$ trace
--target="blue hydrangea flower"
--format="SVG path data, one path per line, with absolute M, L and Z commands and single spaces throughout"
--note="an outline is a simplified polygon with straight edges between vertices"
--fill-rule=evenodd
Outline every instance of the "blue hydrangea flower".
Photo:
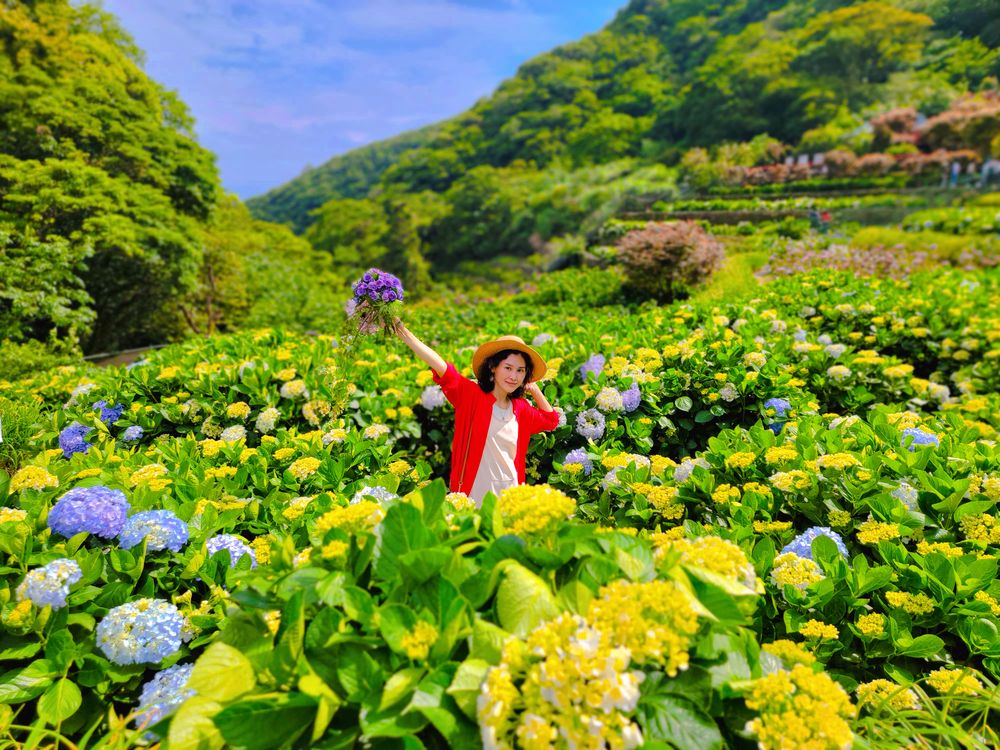
M 125 430 L 122 434 L 122 440 L 126 442 L 135 442 L 141 440 L 144 434 L 144 429 L 138 425 L 132 425 L 125 429 Z
M 910 510 L 918 510 L 919 491 L 905 480 L 900 480 L 899 485 L 889 494 L 901 502 Z
M 379 486 L 367 486 L 361 488 L 355 493 L 349 503 L 353 505 L 367 499 L 382 503 L 398 499 L 398 495 L 383 487 Z
M 15 593 L 19 601 L 29 600 L 39 607 L 50 606 L 54 609 L 65 607 L 70 586 L 82 578 L 82 572 L 76 560 L 62 558 L 55 560 L 39 568 L 29 571 Z
M 64 457 L 68 459 L 75 453 L 86 453 L 91 444 L 86 441 L 85 437 L 93 428 L 78 422 L 73 422 L 61 431 L 58 439 L 59 445 L 63 452 Z
M 623 408 L 626 413 L 630 413 L 636 410 L 642 402 L 642 395 L 637 383 L 634 380 L 632 384 L 627 390 L 621 392 Z
M 176 553 L 188 542 L 189 531 L 186 523 L 176 516 L 175 512 L 168 510 L 152 510 L 138 513 L 128 518 L 119 536 L 119 546 L 123 549 L 129 549 L 140 544 L 145 537 L 148 551 L 159 551 L 166 549 Z
M 230 558 L 230 567 L 235 567 L 244 555 L 249 555 L 251 562 L 251 569 L 257 566 L 256 556 L 254 552 L 245 542 L 242 538 L 228 534 L 219 534 L 207 540 L 206 545 L 207 552 L 210 557 L 220 550 L 225 550 L 229 552 Z
M 593 469 L 593 464 L 591 460 L 587 455 L 585 450 L 581 448 L 577 448 L 568 453 L 562 462 L 564 466 L 571 464 L 582 464 L 584 475 L 590 475 Z
M 842 555 L 846 557 L 848 552 L 841 536 L 827 527 L 811 527 L 797 536 L 781 550 L 781 554 L 790 552 L 800 557 L 812 560 L 812 541 L 819 536 L 827 536 L 835 543 Z
M 52 532 L 68 538 L 82 532 L 87 532 L 104 538 L 112 538 L 120 533 L 126 521 L 129 508 L 129 504 L 123 492 L 99 485 L 90 487 L 75 487 L 64 494 L 57 502 L 48 515 L 48 525 Z
M 100 410 L 100 418 L 103 423 L 107 425 L 112 425 L 116 423 L 120 417 L 124 409 L 124 404 L 117 404 L 113 406 L 108 406 L 106 400 L 100 400 L 92 404 L 93 410 Z
M 764 402 L 764 409 L 773 409 L 777 417 L 784 417 L 791 407 L 791 405 L 789 401 L 783 398 L 771 398 Z
M 191 664 L 181 665 L 177 664 L 159 672 L 146 682 L 141 691 L 134 724 L 138 728 L 149 727 L 174 713 L 186 699 L 194 695 L 196 691 L 186 687 L 195 665 Z
M 421 403 L 423 407 L 429 411 L 436 409 L 444 405 L 446 398 L 440 386 L 435 384 L 426 387 L 421 394 Z
M 185 619 L 173 604 L 161 599 L 143 598 L 113 608 L 97 625 L 97 645 L 109 660 L 118 665 L 153 663 L 159 662 L 180 650 Z
M 596 409 L 591 408 L 584 411 L 577 415 L 576 422 L 576 432 L 586 439 L 598 441 L 602 438 L 605 430 L 606 423 L 604 415 Z
M 603 370 L 606 360 L 603 354 L 596 353 L 591 355 L 587 361 L 579 368 L 580 377 L 585 382 L 588 378 L 588 374 L 593 373 L 596 378 Z
M 777 420 L 766 425 L 776 436 L 780 434 L 784 425 L 782 420 L 791 408 L 790 402 L 783 398 L 771 398 L 764 402 L 765 411 L 773 409 Z
M 913 440 L 908 447 L 909 452 L 914 452 L 916 446 L 930 445 L 937 446 L 940 444 L 939 438 L 932 434 L 919 428 L 908 428 L 902 431 L 901 445 L 906 445 L 906 438 L 909 437 Z

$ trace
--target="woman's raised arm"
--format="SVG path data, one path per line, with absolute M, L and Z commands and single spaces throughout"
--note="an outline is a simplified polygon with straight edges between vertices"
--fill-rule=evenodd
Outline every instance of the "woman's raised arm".
M 445 373 L 447 369 L 447 363 L 439 354 L 424 343 L 411 332 L 406 327 L 402 322 L 397 320 L 395 327 L 395 332 L 399 339 L 405 344 L 423 361 L 434 370 L 438 377 L 442 377 Z

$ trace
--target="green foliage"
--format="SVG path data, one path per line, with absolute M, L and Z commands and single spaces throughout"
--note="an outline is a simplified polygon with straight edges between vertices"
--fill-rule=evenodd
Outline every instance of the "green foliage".
M 0 381 L 11 381 L 45 372 L 57 366 L 78 362 L 81 354 L 64 340 L 55 340 L 47 344 L 36 340 L 30 340 L 19 343 L 3 339 L 0 343 Z
M 13 473 L 23 462 L 37 451 L 33 438 L 38 432 L 44 421 L 42 406 L 23 400 L 12 400 L 0 394 L 0 417 L 3 440 L 0 444 L 0 472 Z M 0 347 L 0 354 L 4 355 L 24 353 L 24 349 L 15 349 L 5 342 Z M 36 355 L 36 363 L 49 364 L 44 359 Z M 36 370 L 21 374 L 34 374 L 40 371 Z M 0 473 L 0 482 L 5 478 Z

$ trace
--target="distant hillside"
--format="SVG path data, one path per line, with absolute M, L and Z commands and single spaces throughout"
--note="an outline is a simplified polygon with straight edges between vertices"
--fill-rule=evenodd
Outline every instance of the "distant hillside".
M 289 223 L 299 232 L 313 223 L 308 214 L 329 199 L 362 198 L 375 186 L 406 194 L 443 193 L 458 179 L 479 165 L 500 168 L 523 164 L 540 170 L 552 164 L 580 168 L 626 158 L 653 161 L 674 159 L 683 148 L 751 138 L 763 132 L 793 145 L 807 133 L 836 120 L 861 122 L 859 115 L 908 103 L 933 114 L 962 92 L 995 85 L 1000 71 L 1000 0 L 845 2 L 834 0 L 632 0 L 605 29 L 528 61 L 490 96 L 452 120 L 346 153 L 249 203 L 256 216 Z
M 430 144 L 440 125 L 434 125 L 408 132 L 395 137 L 346 152 L 329 160 L 322 166 L 304 171 L 299 177 L 262 195 L 249 199 L 247 204 L 255 215 L 262 219 L 289 224 L 299 234 L 311 223 L 308 213 L 333 197 L 348 198 L 363 198 L 386 170 L 402 153 Z

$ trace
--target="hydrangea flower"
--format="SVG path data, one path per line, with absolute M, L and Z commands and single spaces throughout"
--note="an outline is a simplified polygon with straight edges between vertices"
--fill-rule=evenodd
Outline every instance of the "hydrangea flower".
M 141 691 L 134 724 L 138 728 L 149 727 L 174 713 L 186 699 L 194 695 L 196 691 L 186 687 L 195 665 L 191 664 L 181 665 L 177 664 L 159 672 L 146 682 Z
M 446 400 L 443 391 L 440 386 L 435 384 L 426 387 L 423 391 L 420 398 L 422 406 L 429 411 L 442 407 Z
M 897 499 L 901 502 L 910 510 L 917 510 L 918 490 L 907 482 L 902 479 L 896 488 L 890 492 L 891 496 Z
M 394 275 L 372 267 L 364 274 L 360 280 L 352 285 L 352 290 L 354 294 L 354 299 L 357 305 L 366 299 L 372 302 L 385 302 L 402 301 L 404 297 L 404 292 L 401 280 Z
M 248 546 L 244 540 L 238 536 L 227 534 L 219 534 L 207 540 L 206 547 L 209 557 L 222 550 L 229 552 L 231 568 L 235 567 L 244 556 L 249 555 L 251 562 L 251 568 L 255 568 L 257 564 L 256 556 L 252 548 Z
M 606 360 L 603 354 L 596 353 L 591 355 L 587 361 L 579 368 L 580 377 L 585 382 L 588 378 L 588 374 L 592 373 L 597 377 L 603 370 Z
M 266 434 L 274 430 L 276 423 L 281 414 L 276 407 L 270 407 L 261 411 L 255 422 L 255 428 L 259 433 Z
M 153 663 L 159 662 L 177 652 L 181 646 L 185 619 L 175 605 L 161 599 L 143 598 L 113 608 L 97 625 L 97 645 L 109 660 L 118 665 Z
M 901 445 L 906 445 L 906 438 L 909 437 L 913 440 L 907 447 L 910 452 L 914 451 L 916 446 L 930 445 L 937 446 L 940 444 L 939 438 L 935 435 L 919 428 L 908 428 L 902 431 Z
M 100 410 L 100 418 L 103 423 L 107 425 L 112 425 L 116 423 L 120 417 L 124 409 L 124 404 L 117 404 L 113 406 L 108 406 L 106 400 L 100 400 L 91 404 L 95 411 Z
M 144 434 L 144 429 L 138 425 L 132 425 L 125 429 L 125 430 L 122 434 L 122 440 L 126 442 L 135 442 L 141 440 Z
M 812 551 L 812 541 L 820 536 L 827 536 L 833 541 L 842 555 L 846 557 L 848 552 L 842 538 L 839 534 L 828 527 L 811 527 L 797 536 L 781 550 L 781 554 L 790 553 L 806 559 L 813 560 Z
M 532 338 L 532 346 L 539 347 L 550 341 L 555 341 L 556 337 L 549 333 L 541 333 Z
M 65 607 L 70 586 L 82 579 L 82 572 L 76 560 L 61 558 L 28 572 L 16 591 L 18 601 L 29 600 L 38 607 L 50 606 L 54 609 Z
M 99 485 L 90 487 L 75 487 L 64 494 L 57 502 L 48 515 L 48 525 L 52 532 L 68 538 L 82 532 L 88 532 L 104 538 L 111 538 L 118 535 L 126 522 L 127 514 L 130 506 L 123 492 Z
M 565 426 L 567 423 L 567 415 L 564 409 L 558 406 L 557 405 L 554 409 L 558 416 L 557 428 Z
M 382 503 L 398 499 L 399 496 L 386 488 L 377 486 L 366 486 L 356 491 L 350 501 L 351 506 L 359 503 L 363 500 L 373 500 L 376 502 Z
M 581 448 L 577 448 L 568 453 L 562 462 L 563 466 L 574 464 L 582 464 L 584 475 L 590 475 L 593 469 L 593 464 L 591 460 L 587 455 L 585 450 Z
M 586 439 L 598 441 L 602 438 L 605 430 L 605 418 L 603 414 L 596 409 L 588 409 L 577 415 L 576 424 L 576 432 Z
M 61 431 L 58 438 L 59 446 L 62 449 L 64 457 L 68 459 L 75 453 L 86 453 L 91 444 L 86 441 L 85 437 L 93 428 L 78 422 L 73 422 Z
M 236 442 L 246 438 L 246 428 L 242 425 L 236 424 L 238 425 L 231 425 L 223 430 L 219 438 L 220 439 L 225 442 Z
M 616 412 L 622 410 L 623 406 L 623 401 L 622 396 L 617 389 L 609 387 L 604 387 L 598 394 L 596 398 L 596 403 L 599 409 L 605 412 Z
M 623 410 L 627 413 L 633 412 L 640 406 L 642 399 L 641 391 L 637 383 L 634 380 L 632 384 L 627 390 L 621 392 Z
M 787 399 L 781 398 L 771 398 L 764 402 L 764 407 L 767 411 L 773 409 L 775 413 L 776 421 L 768 423 L 767 427 L 776 435 L 780 434 L 783 428 L 783 421 L 778 421 L 784 418 L 791 408 L 791 404 Z
M 128 519 L 119 536 L 119 546 L 123 549 L 130 549 L 146 539 L 147 551 L 159 551 L 166 549 L 176 553 L 188 542 L 189 531 L 186 523 L 176 516 L 175 512 L 168 510 L 152 510 L 138 513 Z
M 711 468 L 706 459 L 699 457 L 694 459 L 688 458 L 684 458 L 679 465 L 675 468 L 673 477 L 675 482 L 682 483 L 686 481 L 691 475 L 695 467 L 699 466 L 707 470 Z

